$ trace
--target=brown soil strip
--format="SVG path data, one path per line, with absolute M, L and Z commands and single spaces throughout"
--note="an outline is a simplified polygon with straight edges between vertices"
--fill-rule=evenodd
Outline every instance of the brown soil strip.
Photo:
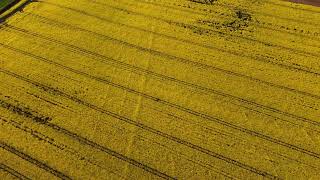
M 320 0 L 288 0 L 291 2 L 304 4 L 316 6 L 320 7 Z

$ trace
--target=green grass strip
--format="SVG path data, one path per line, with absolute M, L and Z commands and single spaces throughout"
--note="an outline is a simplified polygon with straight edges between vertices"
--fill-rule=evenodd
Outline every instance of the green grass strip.
M 8 6 L 16 1 L 17 0 L 0 0 L 0 12 L 1 12 Z

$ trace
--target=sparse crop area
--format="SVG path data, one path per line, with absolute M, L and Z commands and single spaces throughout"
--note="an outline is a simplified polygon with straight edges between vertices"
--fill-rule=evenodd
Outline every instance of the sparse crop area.
M 0 179 L 137 179 L 320 179 L 320 8 L 278 0 L 76 0 L 38 0 L 30 3 L 0 24 Z

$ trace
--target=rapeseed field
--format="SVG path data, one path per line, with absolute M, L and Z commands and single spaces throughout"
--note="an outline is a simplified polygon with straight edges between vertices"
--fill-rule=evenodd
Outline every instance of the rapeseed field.
M 320 8 L 278 0 L 38 0 L 22 2 L 24 8 L 10 10 L 15 14 L 3 17 L 0 29 L 0 179 L 215 179 L 320 179 Z

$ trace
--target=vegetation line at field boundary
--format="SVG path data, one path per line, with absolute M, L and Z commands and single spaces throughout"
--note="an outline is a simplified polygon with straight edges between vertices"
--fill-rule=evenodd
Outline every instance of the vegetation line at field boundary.
M 0 1 L 0 14 L 1 14 L 12 7 L 13 6 L 19 2 L 19 0 L 4 0 Z
M 2 11 L 0 13 L 0 23 L 4 22 L 5 20 L 14 14 L 19 11 L 22 11 L 24 7 L 28 5 L 29 3 L 37 1 L 35 0 L 16 0 L 16 1 L 12 3 L 8 6 Z

